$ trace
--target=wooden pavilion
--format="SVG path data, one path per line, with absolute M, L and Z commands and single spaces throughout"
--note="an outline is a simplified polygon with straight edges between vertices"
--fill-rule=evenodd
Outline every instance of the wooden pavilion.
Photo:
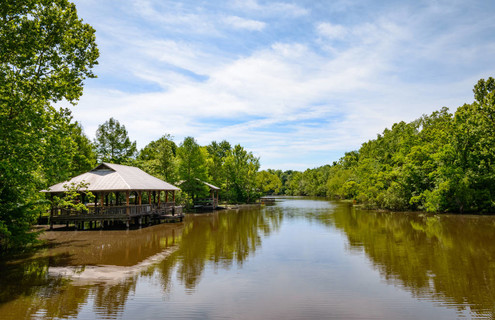
M 82 183 L 86 185 L 77 191 L 81 194 L 80 200 L 85 204 L 88 211 L 81 210 L 77 211 L 70 208 L 59 208 L 54 206 L 52 201 L 52 207 L 50 211 L 50 225 L 52 229 L 54 224 L 74 224 L 75 228 L 84 229 L 87 224 L 90 228 L 99 226 L 101 228 L 117 224 L 124 224 L 128 227 L 133 222 L 140 225 L 155 221 L 172 220 L 183 220 L 182 207 L 175 205 L 175 192 L 181 189 L 150 175 L 138 168 L 130 166 L 106 163 L 102 163 L 90 171 L 75 177 L 67 181 L 56 184 L 43 191 L 50 194 L 51 200 L 55 196 L 62 196 L 67 189 L 67 185 L 78 185 Z M 90 191 L 95 197 L 94 203 L 87 203 L 85 194 Z

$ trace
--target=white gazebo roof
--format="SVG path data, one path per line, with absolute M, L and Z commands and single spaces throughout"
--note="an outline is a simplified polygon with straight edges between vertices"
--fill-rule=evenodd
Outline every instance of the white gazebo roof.
M 178 191 L 180 189 L 162 180 L 150 175 L 139 168 L 130 166 L 106 163 L 102 163 L 92 170 L 75 177 L 69 180 L 53 185 L 42 192 L 55 193 L 60 193 L 66 191 L 65 185 L 73 183 L 78 184 L 82 182 L 87 183 L 89 187 L 81 189 L 84 191 L 133 191 L 137 190 L 150 191 Z

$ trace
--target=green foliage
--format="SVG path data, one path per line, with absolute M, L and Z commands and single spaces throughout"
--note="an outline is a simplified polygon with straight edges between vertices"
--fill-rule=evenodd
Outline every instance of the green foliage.
M 233 203 L 243 203 L 253 201 L 263 193 L 279 193 L 282 184 L 278 175 L 282 172 L 270 170 L 258 176 L 259 164 L 259 159 L 239 145 L 232 148 L 229 142 L 224 140 L 219 143 L 215 141 L 204 147 L 200 146 L 193 137 L 186 137 L 179 147 L 174 144 L 170 135 L 166 135 L 161 138 L 151 142 L 139 152 L 136 163 L 140 168 L 149 173 L 172 183 L 177 183 L 182 190 L 179 202 L 190 207 L 196 199 L 210 197 L 209 189 L 204 183 L 205 181 L 221 188 L 219 196 L 221 200 Z M 267 173 L 269 180 L 264 179 Z
M 207 173 L 205 153 L 193 137 L 186 137 L 177 150 L 178 164 L 178 168 L 179 178 L 183 181 L 180 185 L 181 189 L 190 195 L 194 200 L 199 197 L 208 196 L 208 190 L 203 181 L 207 181 Z
M 259 192 L 263 194 L 268 194 L 272 195 L 275 194 L 279 194 L 280 190 L 282 186 L 282 182 L 277 174 L 272 170 L 266 171 L 260 171 L 256 176 L 256 187 Z
M 74 104 L 81 95 L 83 79 L 95 77 L 90 69 L 97 63 L 98 52 L 95 41 L 94 29 L 79 19 L 74 5 L 66 0 L 52 1 L 5 1 L 0 4 L 0 202 L 0 251 L 24 246 L 34 240 L 36 235 L 30 232 L 30 226 L 40 210 L 38 205 L 43 202 L 42 195 L 37 192 L 56 180 L 64 179 L 85 166 L 85 160 L 78 157 L 77 142 L 84 140 L 84 136 L 75 123 L 71 125 L 71 116 L 69 111 L 65 109 L 56 110 L 49 104 L 64 99 Z M 86 150 L 86 158 L 91 158 L 91 151 Z
M 259 197 L 259 193 L 256 190 L 256 175 L 260 167 L 259 158 L 254 157 L 252 153 L 246 151 L 241 145 L 237 145 L 232 149 L 231 149 L 226 158 L 224 166 L 227 180 L 226 187 L 226 192 L 228 200 L 232 202 L 250 202 Z
M 139 152 L 136 163 L 139 167 L 145 171 L 170 183 L 176 183 L 178 176 L 178 163 L 176 156 L 177 150 L 177 146 L 173 141 L 171 135 L 167 134 L 159 139 L 151 142 Z
M 208 153 L 208 157 L 207 162 L 208 172 L 211 178 L 213 184 L 219 187 L 226 188 L 226 176 L 224 168 L 225 161 L 229 153 L 232 149 L 230 143 L 224 140 L 219 143 L 215 141 L 211 142 L 210 145 L 206 146 L 206 149 Z
M 70 184 L 66 184 L 63 186 L 66 190 L 62 198 L 56 196 L 53 198 L 53 202 L 57 207 L 64 208 L 68 208 L 72 209 L 76 211 L 84 211 L 88 212 L 88 209 L 81 199 L 81 193 L 85 192 L 84 193 L 87 202 L 93 202 L 95 197 L 92 193 L 88 191 L 83 191 L 88 188 L 88 184 L 83 181 L 77 184 L 73 182 Z
M 72 161 L 72 172 L 73 172 L 70 176 L 78 175 L 88 171 L 95 167 L 97 162 L 95 150 L 94 146 L 87 136 L 84 134 L 82 126 L 76 122 L 71 125 L 71 136 L 76 148 L 77 152 L 74 153 Z
M 98 127 L 94 143 L 96 147 L 96 151 L 99 162 L 106 162 L 118 164 L 126 164 L 133 160 L 137 151 L 136 146 L 136 142 L 131 142 L 126 129 L 125 126 L 120 124 L 119 121 L 112 117 L 107 121 Z

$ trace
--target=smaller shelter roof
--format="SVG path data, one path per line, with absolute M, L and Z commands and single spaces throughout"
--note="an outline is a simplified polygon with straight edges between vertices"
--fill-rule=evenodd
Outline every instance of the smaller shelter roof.
M 197 178 L 195 178 L 196 180 L 201 182 L 211 189 L 212 190 L 219 190 L 222 189 L 218 187 L 206 182 L 201 180 Z M 178 185 L 182 185 L 182 184 L 187 181 L 186 180 L 182 180 L 177 183 Z
M 216 190 L 220 190 L 220 188 L 206 182 L 202 181 L 203 183 L 211 189 Z
M 90 171 L 82 174 L 71 179 L 54 185 L 43 191 L 49 193 L 60 193 L 66 191 L 64 185 L 73 183 L 78 184 L 82 182 L 87 183 L 88 187 L 82 190 L 87 191 L 135 191 L 140 190 L 144 191 L 148 190 L 165 191 L 177 191 L 181 189 L 151 175 L 138 168 L 130 166 L 106 163 L 102 163 Z

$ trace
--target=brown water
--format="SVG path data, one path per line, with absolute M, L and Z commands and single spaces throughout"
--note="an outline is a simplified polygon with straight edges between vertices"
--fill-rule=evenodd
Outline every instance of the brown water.
M 139 230 L 121 231 L 57 231 L 44 233 L 50 247 L 30 257 L 0 264 L 0 319 L 154 319 L 163 318 L 210 319 L 225 318 L 249 319 L 420 319 L 491 318 L 495 317 L 495 216 L 427 215 L 415 213 L 388 213 L 357 210 L 344 203 L 305 199 L 284 199 L 271 206 L 246 210 L 228 211 L 199 215 L 188 215 L 184 223 L 159 225 Z

